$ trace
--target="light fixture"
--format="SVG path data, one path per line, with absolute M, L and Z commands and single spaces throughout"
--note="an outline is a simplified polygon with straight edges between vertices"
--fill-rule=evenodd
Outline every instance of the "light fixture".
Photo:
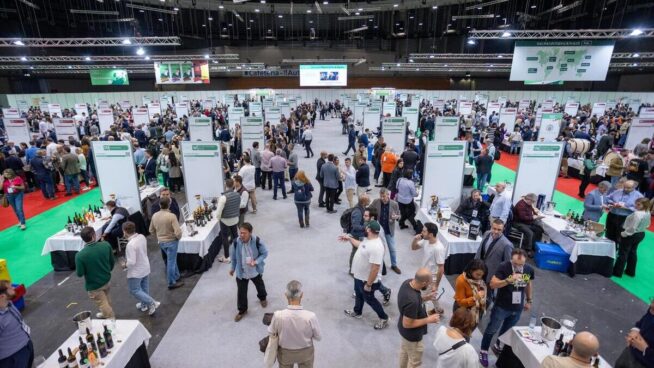
M 355 15 L 358 16 L 361 14 L 358 12 L 356 12 Z
M 501 55 L 496 56 L 499 58 L 503 58 L 505 56 Z
M 358 8 L 357 11 L 361 12 L 362 10 L 363 12 L 363 8 Z
M 413 63 L 415 61 L 413 59 L 409 59 L 409 62 Z
M 477 42 L 473 39 L 469 39 L 467 42 L 468 45 L 475 45 L 476 43 Z
M 204 57 L 205 59 L 209 59 L 209 55 L 207 54 L 205 54 Z
M 206 24 L 202 24 L 202 27 L 206 27 Z
M 421 22 L 417 25 L 422 26 L 424 24 Z
M 68 65 L 68 69 L 72 69 L 72 66 L 70 65 Z
M 213 17 L 208 17 L 209 22 L 210 21 L 213 21 Z
M 84 60 L 87 61 L 91 61 L 91 59 L 88 55 L 87 58 L 86 56 Z
M 127 39 L 124 39 L 121 43 L 124 45 L 130 45 L 131 43 L 131 41 L 130 40 L 126 38 Z
M 158 18 L 159 23 L 160 22 L 163 22 L 163 19 L 162 18 Z
M 282 25 L 281 24 L 280 29 L 283 29 L 285 27 Z
M 136 52 L 136 54 L 140 56 L 145 54 L 145 50 L 141 47 L 139 47 Z
M 307 13 L 311 13 L 313 12 L 309 9 L 307 9 L 306 11 Z
M 283 18 L 283 15 L 279 14 L 281 15 L 278 15 L 278 18 Z
M 309 23 L 312 24 L 313 24 L 313 20 L 310 20 Z
M 220 9 L 224 9 L 224 6 L 223 5 L 219 5 L 218 8 Z
M 429 58 L 432 59 L 436 56 L 433 55 L 430 55 Z
M 535 5 L 531 5 L 531 9 L 534 9 L 538 7 Z
M 439 6 L 435 5 L 431 7 L 433 8 L 431 9 L 435 9 L 434 10 L 439 8 L 437 7 Z
M 250 24 L 251 23 L 255 21 L 252 19 L 249 20 Z
M 260 0 L 261 5 L 262 4 L 266 4 L 266 0 Z
M 400 67 L 400 63 L 397 63 L 396 66 L 399 67 Z
M 327 5 L 330 3 L 327 1 L 323 1 L 323 5 Z
M 144 60 L 148 61 L 149 59 L 150 61 L 150 57 L 149 56 L 145 56 Z
M 21 40 L 17 40 L 13 42 L 15 46 L 16 45 L 19 46 L 23 46 L 25 45 L 24 42 L 21 41 Z
M 260 9 L 256 8 L 258 9 L 255 9 L 255 12 L 258 13 L 260 12 Z
M 639 57 L 641 56 L 637 53 L 635 53 L 631 56 L 636 58 Z
M 24 56 L 23 56 L 19 59 L 22 61 L 27 61 L 27 58 Z
M 139 10 L 140 13 L 144 13 L 146 11 L 142 9 Z
M 483 8 L 481 7 L 477 7 L 477 10 L 481 10 Z
M 398 4 L 394 4 L 393 7 L 396 8 L 400 5 Z
M 643 34 L 643 31 L 640 29 L 634 29 L 630 34 L 630 36 L 639 36 Z
M 409 19 L 414 19 L 414 16 L 410 16 Z
M 638 66 L 638 63 L 633 63 L 632 67 L 633 66 L 635 67 Z
M 507 31 L 506 31 L 502 33 L 501 37 L 510 37 L 511 35 L 511 33 Z
M 179 8 L 178 7 L 174 7 L 173 10 L 175 11 L 179 11 Z

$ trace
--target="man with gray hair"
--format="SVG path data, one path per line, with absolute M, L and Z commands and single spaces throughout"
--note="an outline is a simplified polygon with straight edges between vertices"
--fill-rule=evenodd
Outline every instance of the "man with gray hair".
M 270 159 L 272 171 L 273 185 L 274 190 L 273 193 L 273 199 L 277 201 L 277 191 L 279 186 L 282 192 L 283 198 L 286 199 L 287 197 L 285 184 L 284 179 L 284 175 L 285 171 L 288 166 L 287 161 L 283 156 L 283 151 L 280 149 L 276 149 L 275 156 Z
M 544 217 L 534 206 L 534 205 L 537 200 L 537 196 L 533 193 L 530 193 L 523 196 L 515 205 L 513 211 L 513 227 L 523 233 L 525 239 L 523 246 L 528 253 L 529 257 L 533 257 L 536 242 L 541 241 L 543 232 L 543 227 L 540 220 Z
M 280 368 L 292 368 L 296 364 L 301 368 L 312 368 L 314 360 L 314 351 L 313 340 L 320 341 L 321 337 L 320 327 L 315 313 L 303 309 L 301 302 L 303 296 L 302 285 L 299 281 L 293 280 L 287 284 L 285 295 L 288 302 L 286 309 L 275 312 L 268 330 L 269 334 L 279 336 L 279 348 L 277 354 L 277 358 Z
M 603 209 L 607 202 L 607 198 L 606 197 L 611 186 L 610 182 L 606 181 L 603 181 L 598 184 L 598 187 L 587 194 L 584 199 L 584 206 L 583 219 L 598 222 L 603 213 Z

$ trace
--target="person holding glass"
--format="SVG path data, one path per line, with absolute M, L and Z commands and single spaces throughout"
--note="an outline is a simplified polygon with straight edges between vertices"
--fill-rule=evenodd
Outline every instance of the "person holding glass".
M 25 219 L 23 208 L 23 202 L 25 187 L 24 181 L 11 169 L 5 169 L 0 180 L 8 205 L 11 206 L 19 221 L 21 230 L 26 230 Z

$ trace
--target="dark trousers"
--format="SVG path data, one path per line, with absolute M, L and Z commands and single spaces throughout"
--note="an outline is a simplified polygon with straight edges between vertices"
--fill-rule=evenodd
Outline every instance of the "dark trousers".
M 392 173 L 388 173 L 384 172 L 381 174 L 383 175 L 382 184 L 383 187 L 387 188 L 390 182 L 391 177 Z
M 271 190 L 272 188 L 272 171 L 262 171 L 261 182 L 261 188 L 265 190 L 266 182 L 268 183 L 268 190 Z
M 273 198 L 276 199 L 277 197 L 277 193 L 278 187 L 280 187 L 282 192 L 283 197 L 286 198 L 286 191 L 284 179 L 284 173 L 283 171 L 281 172 L 274 172 L 272 173 L 274 184 L 273 194 Z
M 298 168 L 289 168 L 289 177 L 291 181 L 293 180 L 298 171 Z
M 623 272 L 632 277 L 635 277 L 637 258 L 637 248 L 639 244 L 644 238 L 645 234 L 643 231 L 630 236 L 625 237 L 621 237 L 618 246 L 618 255 L 614 265 L 613 276 L 622 277 Z M 626 263 L 626 269 L 624 268 Z
M 306 152 L 306 158 L 313 157 L 314 155 L 314 153 L 312 149 L 311 148 L 311 144 L 312 140 L 304 140 L 304 144 Z
M 378 159 L 374 159 L 373 161 L 374 169 L 374 175 L 373 175 L 375 182 L 375 184 L 377 184 L 381 171 L 381 164 L 379 160 Z
M 32 341 L 30 340 L 27 345 L 12 355 L 0 360 L 0 368 L 31 368 L 33 364 L 34 356 L 34 351 Z
M 579 187 L 579 192 L 578 194 L 582 197 L 586 196 L 585 195 L 586 188 L 587 188 L 590 182 L 590 173 L 586 173 L 582 175 L 581 179 L 581 183 Z
M 619 215 L 611 212 L 609 212 L 607 216 L 606 223 L 606 230 L 605 237 L 619 244 L 620 242 L 620 234 L 622 230 L 624 223 L 626 219 L 626 216 Z
M 336 193 L 337 189 L 335 188 L 325 188 L 326 194 L 326 200 L 325 204 L 328 211 L 333 211 L 336 198 Z
M 37 177 L 38 183 L 43 195 L 46 199 L 53 198 L 55 197 L 54 184 L 52 177 L 49 175 L 44 175 L 46 176 L 41 176 Z
M 413 201 L 412 200 L 409 204 L 398 203 L 401 215 L 399 222 L 400 226 L 402 227 L 406 226 L 405 221 L 409 221 L 414 229 L 416 225 L 415 218 L 415 205 Z
M 255 168 L 255 186 L 258 187 L 262 187 L 261 180 L 261 169 L 259 168 Z
M 229 249 L 232 241 L 237 238 L 238 234 L 238 225 L 227 226 L 220 220 L 220 234 L 224 251 L 224 258 L 229 258 Z
M 295 202 L 295 204 L 297 208 L 298 219 L 301 224 L 305 224 L 305 219 L 307 224 L 309 223 L 310 211 L 310 202 L 302 202 L 304 203 Z
M 541 226 L 535 223 L 529 224 L 514 222 L 512 226 L 524 234 L 524 246 L 525 250 L 535 250 L 535 243 L 542 240 L 543 230 Z
M 257 298 L 261 301 L 266 300 L 267 294 L 264 282 L 261 274 L 251 279 L 242 279 L 236 278 L 237 288 L 237 306 L 239 313 L 243 313 L 247 311 L 248 307 L 248 287 L 249 281 L 252 281 L 257 291 Z
M 351 148 L 353 152 L 357 152 L 356 151 L 355 143 L 353 142 L 349 142 L 348 145 L 347 149 L 344 153 L 346 156 Z
M 340 201 L 339 197 L 343 191 L 343 182 L 339 181 L 339 185 L 337 189 L 336 190 L 335 197 L 335 201 Z
M 374 296 L 374 292 L 380 288 L 381 283 L 377 282 L 373 284 L 369 292 L 364 290 L 364 281 L 356 279 L 354 279 L 355 301 L 354 312 L 357 314 L 362 314 L 364 302 L 368 304 L 375 312 L 379 318 L 384 320 L 388 319 L 388 315 L 385 312 L 382 305 Z
M 320 188 L 319 192 L 318 201 L 319 205 L 324 205 L 325 203 L 325 188 L 322 180 L 320 180 L 318 181 Z

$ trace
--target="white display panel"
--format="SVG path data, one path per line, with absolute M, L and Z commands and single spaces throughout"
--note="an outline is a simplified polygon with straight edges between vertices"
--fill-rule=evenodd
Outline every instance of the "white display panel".
M 537 107 L 535 125 L 536 127 L 540 127 L 542 119 L 543 114 L 554 113 L 554 109 L 552 108 L 544 109 L 546 108 L 539 107 L 538 109 Z
M 20 112 L 18 108 L 2 108 L 3 116 L 6 119 L 19 119 L 20 117 Z
M 158 102 L 150 102 L 147 106 L 149 118 L 152 119 L 154 118 L 156 114 L 161 114 L 161 104 Z
M 8 119 L 4 118 L 5 131 L 9 141 L 15 142 L 16 146 L 20 143 L 29 143 L 31 140 L 31 136 L 29 131 L 29 127 L 26 119 Z
M 524 100 L 520 100 L 519 103 L 518 110 L 522 112 L 523 111 L 527 110 L 530 106 L 531 104 L 531 100 L 523 99 Z
M 149 112 L 148 108 L 136 108 L 134 109 L 133 110 L 133 117 L 135 125 L 141 125 L 148 126 L 149 124 Z
M 546 197 L 545 201 L 552 201 L 553 196 L 560 168 L 563 147 L 563 143 L 557 143 L 523 142 L 513 193 L 513 204 L 517 203 L 523 196 L 529 193 L 533 193 L 537 195 L 544 194 Z
M 382 119 L 382 134 L 387 147 L 391 147 L 395 152 L 395 153 L 399 154 L 404 151 L 406 132 L 406 125 L 404 117 L 390 117 Z
M 385 117 L 390 115 L 390 117 L 395 117 L 396 115 L 396 103 L 394 102 L 384 102 L 383 105 L 383 116 Z
M 88 115 L 88 108 L 86 104 L 84 103 L 76 103 L 74 106 L 74 108 L 77 114 L 85 113 L 87 117 Z
M 290 116 L 291 107 L 289 102 L 279 102 L 278 105 L 280 109 L 281 114 L 286 118 L 288 119 Z M 279 123 L 279 121 L 278 121 L 274 123 Z
M 541 102 L 541 107 L 545 109 L 553 109 L 556 103 L 554 100 L 550 99 L 546 99 Z
M 213 99 L 205 99 L 202 103 L 203 109 L 212 109 L 215 105 L 215 100 Z
M 241 117 L 241 143 L 242 151 L 244 152 L 252 148 L 252 144 L 255 142 L 259 142 L 259 147 L 263 147 L 265 142 L 264 135 L 264 119 L 260 116 L 255 117 Z
M 547 113 L 542 115 L 541 123 L 538 136 L 538 140 L 541 142 L 551 142 L 556 140 L 560 132 L 561 127 L 562 113 Z
M 67 142 L 69 137 L 73 137 L 77 140 L 79 140 L 79 133 L 77 129 L 75 120 L 71 118 L 65 118 L 67 119 L 59 118 L 53 119 L 53 123 L 57 137 L 57 139 L 63 139 Z
M 372 132 L 376 131 L 380 124 L 380 109 L 371 107 L 364 110 L 363 120 L 363 124 L 364 130 L 368 129 Z
M 149 105 L 152 101 L 152 98 L 151 98 L 147 96 L 143 96 L 141 100 L 142 100 L 142 105 L 147 106 L 145 105 Z
M 494 113 L 499 113 L 502 105 L 498 102 L 489 102 L 488 104 L 487 111 L 487 115 L 489 116 L 493 114 Z
M 281 108 L 277 107 L 270 107 L 266 109 L 265 113 L 265 117 L 266 121 L 271 123 L 272 124 L 277 124 L 280 122 L 281 116 Z
M 515 42 L 510 78 L 511 81 L 524 81 L 544 83 L 562 81 L 605 81 L 615 42 L 611 40 L 571 40 L 532 40 Z
M 436 140 L 441 141 L 448 141 L 454 139 L 458 137 L 459 125 L 459 117 L 450 117 L 438 116 L 435 121 L 434 136 Z
M 409 129 L 414 132 L 417 130 L 418 126 L 418 118 L 419 114 L 418 107 L 404 107 L 402 111 L 402 115 L 406 120 L 409 124 Z
M 191 211 L 195 210 L 199 205 L 199 201 L 195 198 L 196 194 L 209 203 L 211 199 L 220 197 L 224 190 L 223 167 L 220 144 L 217 142 L 197 142 L 183 141 L 181 145 L 182 151 L 182 166 L 184 175 L 186 199 Z
M 304 87 L 313 86 L 319 87 L 338 86 L 347 86 L 347 65 L 300 65 L 300 86 Z
M 91 141 L 92 145 L 98 182 L 101 190 L 103 202 L 110 201 L 112 195 L 115 195 L 117 203 L 121 206 L 137 211 L 141 211 L 141 203 L 137 172 L 134 162 L 131 144 L 126 141 Z
M 49 103 L 46 101 L 41 101 L 39 104 L 39 109 L 43 112 L 49 112 Z
M 513 132 L 517 114 L 517 108 L 502 108 L 500 112 L 499 119 L 499 125 L 504 124 L 507 132 Z
M 101 134 L 110 129 L 111 126 L 114 122 L 113 110 L 109 108 L 98 108 L 97 111 L 100 133 Z
M 446 140 L 448 141 L 432 141 L 428 143 L 425 158 L 421 205 L 422 209 L 431 207 L 431 196 L 436 195 L 439 199 L 440 203 L 448 205 L 454 210 L 457 208 L 461 198 L 463 187 L 463 181 L 465 161 L 466 141 Z
M 267 99 L 263 101 L 262 105 L 264 110 L 266 110 L 274 106 L 274 101 L 271 99 Z
M 119 101 L 118 103 L 121 109 L 125 110 L 131 108 L 131 102 L 128 100 L 122 100 L 124 101 Z
M 181 118 L 185 116 L 189 117 L 189 104 L 186 102 L 175 103 L 175 111 L 177 118 Z
M 214 141 L 213 133 L 213 129 L 212 125 L 211 118 L 207 117 L 190 117 L 188 123 L 189 121 L 189 133 L 191 141 Z
M 433 99 L 433 104 L 432 104 L 434 109 L 438 109 L 439 111 L 443 112 L 445 105 L 445 100 L 441 99 L 435 99 L 434 101 Z
M 624 146 L 626 149 L 633 150 L 637 144 L 641 143 L 644 138 L 654 138 L 654 118 L 633 118 L 632 123 L 629 128 L 628 134 Z
M 597 102 L 593 104 L 593 105 L 591 113 L 591 117 L 594 116 L 598 118 L 604 116 L 607 106 L 608 105 L 604 102 Z
M 256 116 L 262 116 L 262 104 L 259 102 L 251 102 L 249 105 L 249 112 L 250 116 L 253 116 L 253 114 L 256 114 Z
M 471 101 L 464 101 L 462 100 L 458 102 L 457 114 L 460 116 L 463 115 L 471 115 L 472 113 L 473 102 Z
M 654 107 L 642 107 L 640 110 L 638 117 L 641 118 L 651 119 L 654 118 Z
M 48 104 L 48 111 L 51 117 L 54 117 L 56 114 L 56 116 L 61 118 L 63 116 L 62 111 L 61 105 L 57 103 L 52 103 Z
M 16 105 L 21 112 L 28 112 L 28 111 L 30 107 L 29 103 L 25 100 L 19 100 L 16 100 Z
M 363 121 L 363 115 L 367 106 L 367 104 L 362 102 L 356 102 L 352 111 L 353 113 L 352 117 L 355 123 L 358 121 Z
M 286 102 L 288 102 L 291 109 L 293 110 L 297 109 L 298 101 L 297 99 L 290 99 Z
M 579 103 L 573 102 L 570 102 L 566 103 L 564 111 L 565 113 L 571 116 L 576 116 L 578 112 L 579 107 Z
M 159 102 L 162 115 L 168 108 L 168 107 L 172 102 L 171 103 L 171 98 L 167 96 L 162 96 L 159 98 Z
M 497 99 L 498 103 L 500 103 L 500 105 L 501 109 L 502 107 L 506 106 L 506 102 L 508 101 L 508 97 L 506 96 L 499 96 Z
M 240 119 L 245 116 L 244 112 L 244 108 L 242 107 L 229 107 L 228 110 L 228 122 L 230 129 L 234 128 L 234 125 L 240 123 Z

